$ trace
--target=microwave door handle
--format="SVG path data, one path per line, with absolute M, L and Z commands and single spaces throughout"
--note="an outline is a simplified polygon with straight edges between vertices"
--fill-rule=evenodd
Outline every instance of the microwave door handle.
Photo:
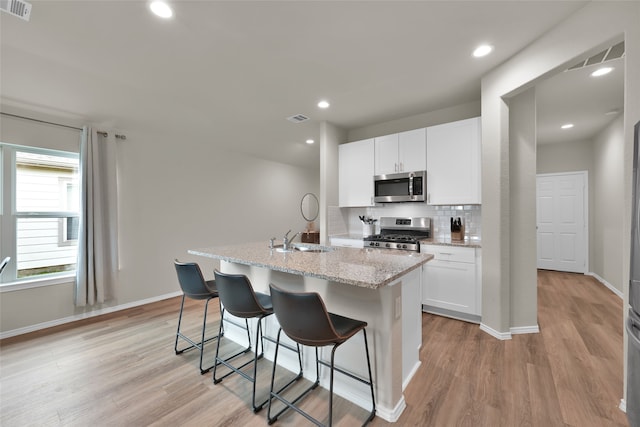
M 412 198 L 413 198 L 413 182 L 414 178 L 413 175 L 410 175 L 409 178 L 409 197 Z

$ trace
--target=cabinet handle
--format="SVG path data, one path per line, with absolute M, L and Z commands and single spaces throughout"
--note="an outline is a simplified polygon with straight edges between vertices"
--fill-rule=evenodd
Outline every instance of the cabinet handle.
M 399 172 L 398 163 L 394 163 L 394 170 L 395 172 Z

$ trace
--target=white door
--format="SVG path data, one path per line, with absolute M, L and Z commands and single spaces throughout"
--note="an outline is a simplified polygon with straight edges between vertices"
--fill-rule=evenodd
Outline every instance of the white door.
M 587 172 L 575 172 L 571 173 L 537 175 L 537 267 L 541 269 L 583 273 L 587 273 L 587 254 L 588 242 L 587 217 Z

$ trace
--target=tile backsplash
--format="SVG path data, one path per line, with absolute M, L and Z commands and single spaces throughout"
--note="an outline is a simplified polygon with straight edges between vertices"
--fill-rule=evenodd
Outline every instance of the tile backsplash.
M 466 205 L 432 206 L 421 203 L 400 203 L 364 208 L 347 208 L 329 207 L 328 235 L 349 234 L 357 235 L 362 233 L 363 226 L 358 217 L 362 215 L 375 218 L 386 217 L 432 217 L 432 234 L 434 238 L 447 239 L 451 237 L 450 226 L 450 219 L 460 217 L 465 226 L 465 239 L 481 239 L 481 205 Z M 379 225 L 374 232 L 379 233 Z

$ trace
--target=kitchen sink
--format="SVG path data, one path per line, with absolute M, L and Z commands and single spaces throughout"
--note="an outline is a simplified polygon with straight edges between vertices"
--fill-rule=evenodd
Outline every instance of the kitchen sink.
M 275 245 L 274 248 L 277 252 L 285 253 L 290 252 L 297 252 L 320 253 L 332 252 L 336 248 L 326 246 L 316 245 L 310 245 L 292 244 L 289 248 L 285 250 L 282 245 Z

